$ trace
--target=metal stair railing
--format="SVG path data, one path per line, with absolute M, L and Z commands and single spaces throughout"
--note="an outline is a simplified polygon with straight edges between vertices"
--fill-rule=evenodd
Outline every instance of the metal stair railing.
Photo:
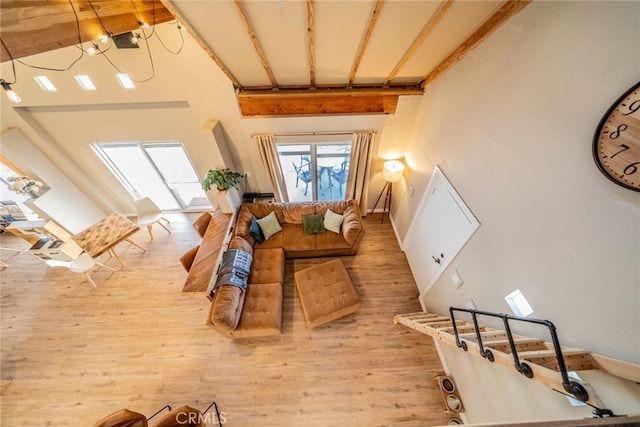
M 551 336 L 560 375 L 562 379 L 562 384 L 565 391 L 581 401 L 586 402 L 589 398 L 588 392 L 580 383 L 571 380 L 568 375 L 564 358 L 557 334 L 556 328 L 554 324 L 547 320 L 528 318 L 465 308 L 450 307 L 449 310 L 455 338 L 456 346 L 466 351 L 468 350 L 467 343 L 460 339 L 455 318 L 455 312 L 462 312 L 471 314 L 481 356 L 492 362 L 494 361 L 494 356 L 491 350 L 484 346 L 477 319 L 478 315 L 498 318 L 502 319 L 514 362 L 516 370 L 528 378 L 533 378 L 534 374 L 532 369 L 527 363 L 521 362 L 518 356 L 517 348 L 510 328 L 509 321 L 515 321 L 545 326 L 548 330 Z

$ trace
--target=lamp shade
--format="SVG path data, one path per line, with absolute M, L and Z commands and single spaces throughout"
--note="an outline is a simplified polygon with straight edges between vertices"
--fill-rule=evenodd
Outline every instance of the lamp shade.
M 405 168 L 404 164 L 399 161 L 395 160 L 389 160 L 384 163 L 383 171 L 382 175 L 385 181 L 393 183 L 394 182 L 398 182 L 402 178 L 403 172 Z

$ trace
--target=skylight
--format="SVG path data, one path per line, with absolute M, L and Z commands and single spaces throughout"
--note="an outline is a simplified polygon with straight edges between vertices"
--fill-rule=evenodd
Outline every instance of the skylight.
M 505 297 L 507 303 L 513 312 L 516 316 L 525 317 L 533 313 L 533 309 L 519 289 L 517 289 Z
M 118 73 L 117 72 L 116 77 L 121 86 L 125 89 L 134 89 L 135 85 L 131 78 L 130 78 L 128 74 L 122 73 Z
M 34 78 L 38 85 L 46 92 L 55 92 L 58 90 L 57 89 L 53 83 L 45 76 L 35 76 Z
M 83 90 L 91 91 L 96 90 L 96 87 L 88 75 L 78 75 L 74 76 L 76 80 Z

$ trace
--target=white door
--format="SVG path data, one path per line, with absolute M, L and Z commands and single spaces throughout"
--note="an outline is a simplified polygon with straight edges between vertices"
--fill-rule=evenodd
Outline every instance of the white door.
M 479 223 L 439 168 L 436 167 L 420 205 L 403 243 L 403 247 L 421 296 L 431 287 L 478 227 Z

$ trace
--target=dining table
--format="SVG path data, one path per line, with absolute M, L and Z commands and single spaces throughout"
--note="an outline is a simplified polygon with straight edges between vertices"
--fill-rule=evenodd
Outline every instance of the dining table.
M 331 173 L 332 169 L 340 166 L 344 160 L 344 157 L 322 157 L 318 156 L 316 160 L 318 169 L 318 180 L 319 188 L 322 188 L 322 176 L 326 173 L 329 187 L 332 187 L 331 177 Z
M 115 251 L 115 246 L 121 242 L 126 241 L 144 251 L 146 249 L 128 238 L 141 228 L 136 224 L 118 212 L 115 212 L 96 223 L 88 227 L 79 233 L 72 236 L 72 239 L 87 253 L 94 258 L 99 256 L 107 252 L 111 255 L 124 267 L 124 263 Z

